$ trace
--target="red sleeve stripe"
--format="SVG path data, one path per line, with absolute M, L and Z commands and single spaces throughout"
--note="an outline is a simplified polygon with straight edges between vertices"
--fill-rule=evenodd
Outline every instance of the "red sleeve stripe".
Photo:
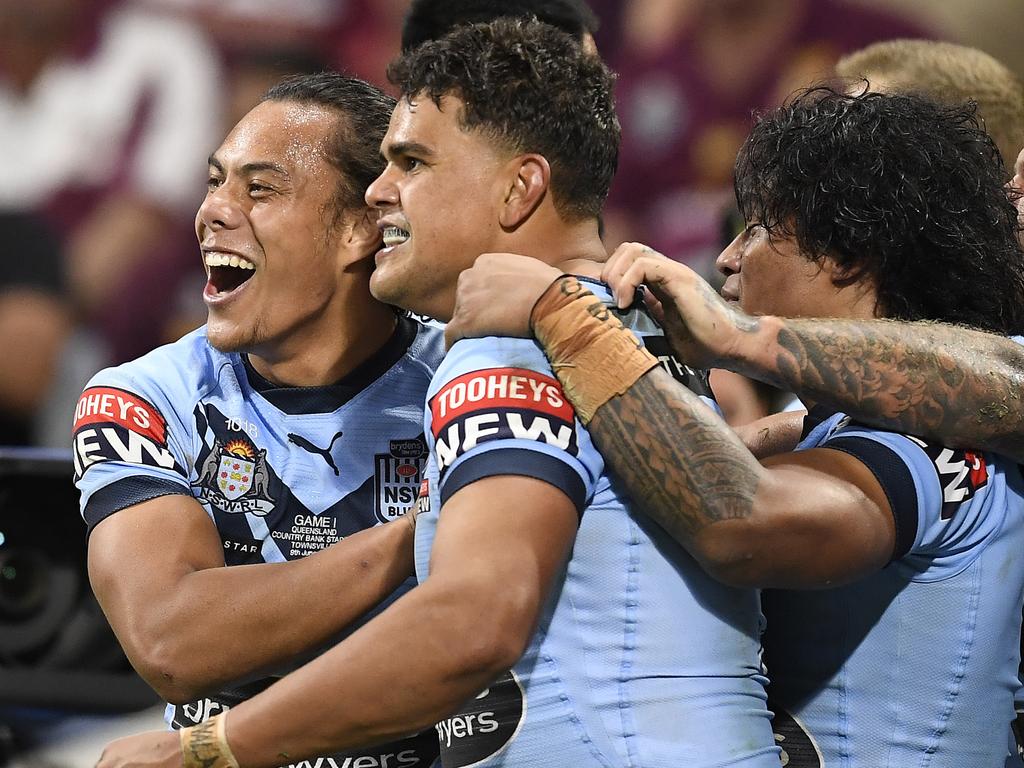
M 106 387 L 90 387 L 84 391 L 76 407 L 74 428 L 76 432 L 85 425 L 100 423 L 114 423 L 149 438 L 160 445 L 166 445 L 166 422 L 158 411 L 150 404 L 139 396 L 121 389 Z
M 458 377 L 447 383 L 430 401 L 432 421 L 435 426 L 446 423 L 465 414 L 481 410 L 502 409 L 513 409 L 538 412 L 572 424 L 575 413 L 557 380 L 529 369 L 509 368 L 493 368 L 471 372 Z

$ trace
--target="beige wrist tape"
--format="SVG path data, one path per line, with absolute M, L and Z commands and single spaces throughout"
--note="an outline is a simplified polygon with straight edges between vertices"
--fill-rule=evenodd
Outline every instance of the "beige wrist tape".
M 184 768 L 240 768 L 227 742 L 225 731 L 225 713 L 222 713 L 195 726 L 181 729 L 179 733 Z
M 562 276 L 552 284 L 536 303 L 531 314 L 531 323 L 536 337 L 544 348 L 552 367 L 582 423 L 588 424 L 598 409 L 613 397 L 625 393 L 645 372 L 660 364 L 604 303 L 572 276 Z

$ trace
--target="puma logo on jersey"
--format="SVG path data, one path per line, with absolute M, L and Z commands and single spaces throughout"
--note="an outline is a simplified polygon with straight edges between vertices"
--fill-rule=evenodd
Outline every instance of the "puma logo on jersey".
M 340 430 L 334 436 L 326 449 L 317 446 L 302 436 L 292 433 L 287 434 L 289 441 L 310 453 L 321 456 L 332 470 L 336 476 L 340 476 L 340 471 L 336 464 L 330 452 L 333 448 L 334 444 L 343 434 Z

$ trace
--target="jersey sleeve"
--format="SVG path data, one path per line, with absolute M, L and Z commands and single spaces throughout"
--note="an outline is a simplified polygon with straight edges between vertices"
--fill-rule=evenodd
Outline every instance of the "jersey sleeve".
M 434 459 L 438 468 L 441 505 L 458 490 L 482 478 L 498 475 L 521 475 L 540 479 L 563 491 L 572 500 L 579 514 L 590 503 L 604 464 L 538 346 L 528 339 L 491 338 L 459 340 L 443 361 L 428 392 L 428 405 L 425 421 Z
M 897 540 L 892 560 L 903 559 L 918 571 L 928 571 L 934 577 L 945 577 L 967 565 L 976 557 L 984 541 L 998 529 L 998 516 L 986 513 L 989 507 L 983 499 L 989 477 L 989 468 L 983 453 L 938 446 L 911 436 L 871 429 L 853 423 L 841 426 L 819 445 L 852 454 L 872 471 L 887 496 L 894 518 Z
M 166 393 L 150 379 L 126 370 L 122 367 L 101 371 L 87 385 L 76 406 L 73 430 L 73 454 L 76 484 L 81 494 L 81 513 L 90 530 L 103 519 L 122 509 L 157 497 L 174 494 L 191 495 L 188 472 L 188 452 L 191 442 Z

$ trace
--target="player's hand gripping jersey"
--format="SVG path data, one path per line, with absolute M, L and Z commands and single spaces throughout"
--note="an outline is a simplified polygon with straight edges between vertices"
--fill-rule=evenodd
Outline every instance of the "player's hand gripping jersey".
M 571 558 L 556 584 L 528 649 L 517 664 L 456 714 L 437 725 L 444 768 L 477 766 L 698 768 L 702 766 L 779 766 L 779 758 L 770 727 L 759 660 L 760 611 L 756 591 L 730 588 L 714 581 L 660 529 L 633 511 L 621 496 L 538 347 L 532 340 L 491 338 L 462 340 L 451 349 L 430 387 L 425 426 L 431 454 L 417 526 L 417 571 L 421 581 L 429 576 L 429 556 L 442 505 L 457 489 L 492 475 L 525 475 L 552 483 L 574 501 L 581 518 Z M 674 375 L 702 393 L 703 379 L 670 357 L 664 337 L 646 314 L 633 310 L 621 317 Z M 597 283 L 587 286 L 610 305 L 607 288 Z
M 203 328 L 136 361 L 97 374 L 83 393 L 76 411 L 74 446 L 77 485 L 82 492 L 82 514 L 90 528 L 109 515 L 149 499 L 170 494 L 191 495 L 203 505 L 221 535 L 226 565 L 282 561 L 308 555 L 360 530 L 397 518 L 413 505 L 421 483 L 427 453 L 422 433 L 423 403 L 428 384 L 444 352 L 442 332 L 403 318 L 391 340 L 341 383 L 324 387 L 277 387 L 259 376 L 244 357 L 211 349 Z M 438 748 L 429 730 L 416 740 L 324 759 L 321 768 L 384 765 L 399 768 L 430 765 Z M 174 728 L 193 725 L 255 694 L 274 681 L 270 678 L 249 683 L 188 704 L 167 707 Z M 415 584 L 411 578 L 394 598 Z
M 870 768 L 1004 766 L 1016 692 L 1024 585 L 1024 484 L 1019 466 L 998 456 L 936 446 L 911 437 L 859 426 L 843 415 L 814 410 L 807 420 L 813 427 L 798 448 L 827 447 L 851 453 L 871 469 L 885 490 L 895 515 L 897 543 L 892 562 L 881 571 L 846 587 L 817 591 L 765 591 L 766 653 L 772 703 L 780 711 L 776 727 L 792 768 L 837 765 Z

